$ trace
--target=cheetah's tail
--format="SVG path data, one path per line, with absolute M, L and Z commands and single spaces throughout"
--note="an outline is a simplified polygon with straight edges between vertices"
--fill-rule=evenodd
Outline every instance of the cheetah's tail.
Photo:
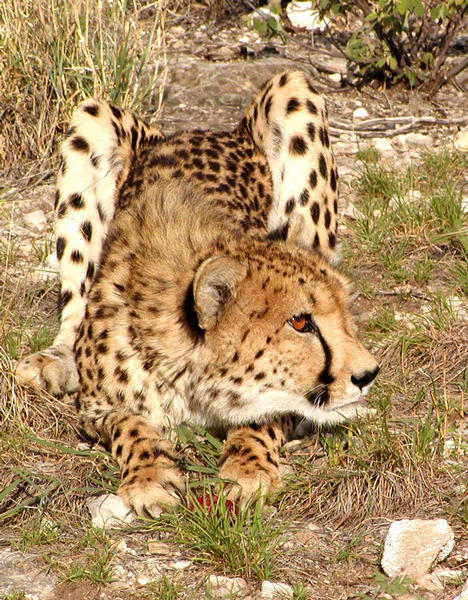
M 259 150 L 265 154 L 272 174 L 274 199 L 268 218 L 268 228 L 271 233 L 283 232 L 285 238 L 292 215 L 303 215 L 305 224 L 299 243 L 305 247 L 318 249 L 329 259 L 335 260 L 337 220 L 337 174 L 334 158 L 329 139 L 327 113 L 324 100 L 314 89 L 306 75 L 300 71 L 279 73 L 265 83 L 253 100 L 243 116 L 238 129 L 249 135 Z
M 103 246 L 114 211 L 117 193 L 127 177 L 133 156 L 143 142 L 163 137 L 158 129 L 137 118 L 129 111 L 119 109 L 107 103 L 88 100 L 74 111 L 66 138 L 61 147 L 62 163 L 58 177 L 55 207 L 56 211 L 56 224 L 55 228 L 57 257 L 59 262 L 61 289 L 60 297 L 61 321 L 60 329 L 54 341 L 54 345 L 64 344 L 69 347 L 73 346 L 77 329 L 84 315 L 87 294 L 99 264 Z

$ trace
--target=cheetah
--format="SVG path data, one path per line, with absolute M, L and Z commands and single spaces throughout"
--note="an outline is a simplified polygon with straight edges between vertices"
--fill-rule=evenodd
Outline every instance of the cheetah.
M 319 424 L 339 423 L 367 410 L 363 400 L 377 374 L 379 365 L 359 341 L 352 321 L 350 284 L 336 269 L 337 196 L 338 178 L 329 136 L 325 103 L 304 73 L 299 71 L 279 73 L 262 86 L 233 132 L 192 131 L 166 136 L 128 111 L 91 99 L 76 110 L 64 143 L 56 196 L 56 243 L 61 282 L 61 327 L 52 347 L 27 358 L 18 365 L 18 378 L 43 386 L 53 394 L 74 393 L 82 428 L 87 436 L 108 446 L 121 470 L 120 496 L 137 514 L 154 516 L 179 502 L 185 488 L 180 462 L 167 431 L 175 425 L 189 421 L 226 437 L 218 475 L 229 481 L 228 496 L 243 503 L 259 493 L 265 496 L 278 487 L 280 449 L 300 418 Z

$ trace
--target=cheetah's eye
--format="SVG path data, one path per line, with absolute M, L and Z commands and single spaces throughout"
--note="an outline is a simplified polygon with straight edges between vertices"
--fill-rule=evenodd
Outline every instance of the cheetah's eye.
M 295 330 L 301 333 L 312 332 L 316 332 L 316 326 L 312 319 L 311 314 L 301 314 L 293 317 L 287 321 Z

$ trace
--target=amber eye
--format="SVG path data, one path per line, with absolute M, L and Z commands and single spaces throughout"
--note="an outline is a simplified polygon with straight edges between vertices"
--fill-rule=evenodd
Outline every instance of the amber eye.
M 306 317 L 302 315 L 300 316 L 296 316 L 291 318 L 289 322 L 295 330 L 300 332 L 304 330 L 306 326 L 307 322 Z
M 309 332 L 314 332 L 316 329 L 316 327 L 312 320 L 311 314 L 302 314 L 297 316 L 293 316 L 288 322 L 295 330 L 302 333 Z

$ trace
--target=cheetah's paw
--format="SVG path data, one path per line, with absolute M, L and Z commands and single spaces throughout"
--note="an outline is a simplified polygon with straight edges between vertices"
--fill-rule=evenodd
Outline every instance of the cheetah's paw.
M 66 345 L 60 344 L 35 353 L 23 359 L 18 362 L 15 370 L 18 383 L 46 390 L 51 394 L 59 397 L 66 393 L 71 393 L 79 390 L 79 378 L 75 363 L 73 351 Z
M 243 506 L 256 499 L 260 499 L 263 501 L 279 487 L 281 480 L 279 470 L 277 467 L 269 463 L 263 467 L 259 465 L 243 464 L 244 461 L 237 456 L 229 456 L 219 471 L 219 477 L 230 481 L 225 485 L 225 491 L 227 499 Z
M 161 467 L 150 465 L 141 468 L 137 471 L 133 470 L 123 479 L 118 491 L 119 496 L 140 516 L 158 518 L 163 511 L 175 506 L 179 503 L 185 490 L 185 485 L 180 471 L 174 467 Z

